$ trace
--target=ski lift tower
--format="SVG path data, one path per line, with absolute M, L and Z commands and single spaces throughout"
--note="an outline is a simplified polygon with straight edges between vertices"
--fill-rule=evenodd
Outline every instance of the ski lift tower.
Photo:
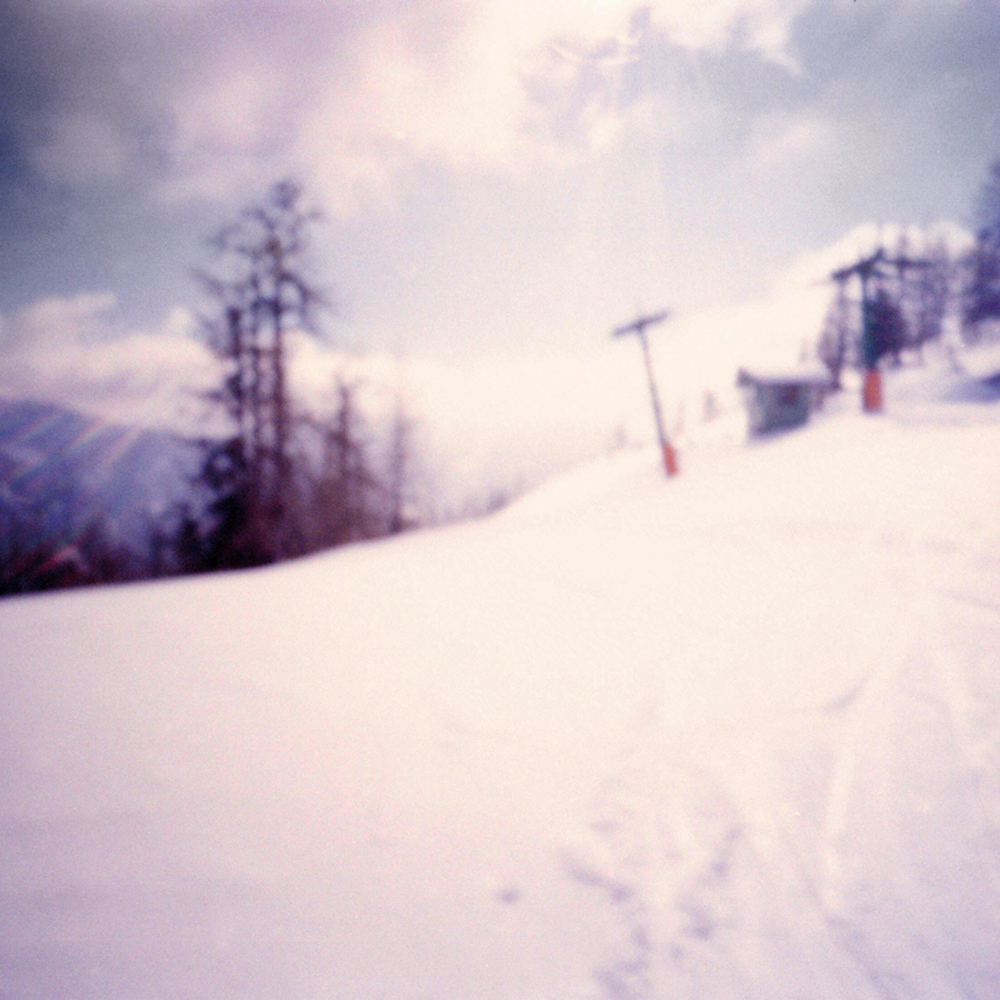
M 658 313 L 638 317 L 633 322 L 613 330 L 612 335 L 618 337 L 633 334 L 637 335 L 641 343 L 649 387 L 654 418 L 666 475 L 670 477 L 676 475 L 679 471 L 676 453 L 665 431 L 660 403 L 655 381 L 646 328 L 659 323 L 668 318 L 669 312 L 665 310 Z
M 894 266 L 899 276 L 907 268 L 927 267 L 929 262 L 901 257 L 890 258 L 880 246 L 873 254 L 851 265 L 832 272 L 830 278 L 842 288 L 852 276 L 857 275 L 861 285 L 861 351 L 865 374 L 862 399 L 864 411 L 871 413 L 881 412 L 883 408 L 881 377 L 878 367 L 879 347 L 875 325 L 875 306 L 870 294 L 872 280 L 888 277 L 883 267 Z

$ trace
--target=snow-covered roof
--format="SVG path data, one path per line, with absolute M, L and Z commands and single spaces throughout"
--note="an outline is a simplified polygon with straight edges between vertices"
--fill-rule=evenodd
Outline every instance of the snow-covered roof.
M 790 384 L 829 385 L 831 381 L 829 373 L 825 368 L 817 365 L 803 365 L 784 368 L 756 368 L 740 367 L 736 382 L 741 385 L 752 383 L 759 384 Z

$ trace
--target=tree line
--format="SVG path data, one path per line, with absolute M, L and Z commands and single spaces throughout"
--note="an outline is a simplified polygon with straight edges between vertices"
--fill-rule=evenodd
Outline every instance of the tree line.
M 994 162 L 974 204 L 975 236 L 973 247 L 955 256 L 940 233 L 916 248 L 904 229 L 893 247 L 879 248 L 885 262 L 874 276 L 870 294 L 868 323 L 873 335 L 869 348 L 875 358 L 863 358 L 861 302 L 849 294 L 849 282 L 834 274 L 837 287 L 820 332 L 817 348 L 818 359 L 829 369 L 834 386 L 839 388 L 844 368 L 861 368 L 886 358 L 891 365 L 899 365 L 905 351 L 921 359 L 925 345 L 943 338 L 947 317 L 953 316 L 961 339 L 968 346 L 1000 333 L 1000 159 Z
M 194 272 L 208 303 L 200 322 L 202 337 L 221 364 L 221 379 L 206 397 L 217 417 L 213 431 L 188 442 L 195 456 L 183 497 L 149 520 L 143 546 L 123 543 L 106 519 L 95 515 L 82 526 L 70 518 L 57 524 L 25 502 L 4 503 L 10 485 L 0 483 L 0 594 L 266 565 L 341 544 L 399 533 L 415 525 L 413 423 L 400 400 L 384 426 L 374 428 L 360 402 L 361 384 L 339 376 L 331 387 L 334 401 L 328 413 L 313 412 L 298 399 L 288 375 L 293 339 L 302 335 L 321 336 L 323 317 L 335 311 L 331 296 L 312 279 L 312 231 L 322 218 L 295 182 L 283 179 L 208 241 L 212 266 Z M 83 487 L 68 475 L 69 491 L 78 496 Z
M 196 482 L 209 495 L 204 523 L 185 526 L 185 564 L 212 570 L 265 564 L 357 540 L 397 533 L 410 526 L 409 474 L 412 461 L 411 423 L 399 403 L 379 455 L 374 453 L 355 383 L 338 379 L 332 413 L 311 414 L 297 400 L 288 379 L 290 339 L 297 334 L 319 335 L 321 314 L 334 308 L 329 293 L 310 280 L 310 231 L 321 215 L 305 204 L 301 187 L 288 180 L 275 184 L 263 201 L 250 207 L 215 237 L 216 269 L 197 273 L 215 309 L 203 322 L 208 344 L 223 364 L 225 377 L 211 396 L 228 423 L 228 433 L 199 441 L 204 458 Z

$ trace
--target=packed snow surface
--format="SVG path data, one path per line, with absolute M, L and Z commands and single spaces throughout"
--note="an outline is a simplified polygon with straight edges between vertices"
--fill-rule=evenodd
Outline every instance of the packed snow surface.
M 750 445 L 723 430 L 685 445 L 682 476 L 665 481 L 652 451 L 622 452 L 556 481 L 488 520 L 345 550 L 262 571 L 9 600 L 0 604 L 0 997 L 123 1000 L 459 1000 L 569 1000 L 573 998 L 986 998 L 1000 992 L 1000 406 L 956 377 L 933 394 L 904 373 L 890 384 L 886 414 L 865 417 L 848 398 L 801 430 Z

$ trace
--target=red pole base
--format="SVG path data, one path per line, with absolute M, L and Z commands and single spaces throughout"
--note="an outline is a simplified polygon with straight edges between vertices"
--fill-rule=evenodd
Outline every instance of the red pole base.
M 663 459 L 666 476 L 671 477 L 679 473 L 679 467 L 677 457 L 675 452 L 670 444 L 663 444 Z
M 865 412 L 874 413 L 883 412 L 883 398 L 880 372 L 876 369 L 872 369 L 865 372 L 863 391 L 863 407 Z

